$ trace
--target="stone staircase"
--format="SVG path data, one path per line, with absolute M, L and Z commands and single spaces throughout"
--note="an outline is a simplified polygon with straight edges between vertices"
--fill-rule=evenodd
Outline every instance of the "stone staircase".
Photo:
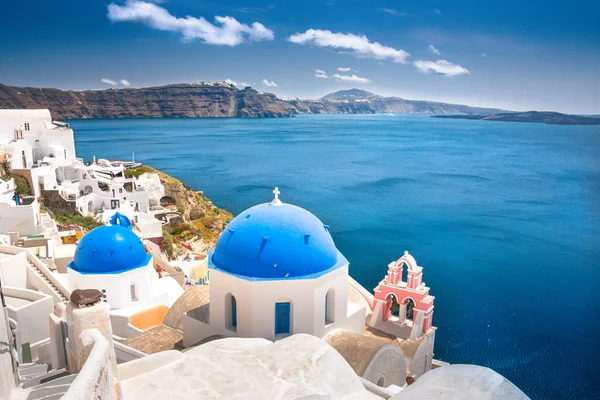
M 22 388 L 28 392 L 27 400 L 49 400 L 60 399 L 66 393 L 70 386 L 77 376 L 77 374 L 69 374 L 65 369 L 55 370 L 48 372 L 48 364 L 21 364 L 18 369 L 18 375 Z
M 35 273 L 42 279 L 61 300 L 61 302 L 65 302 L 69 300 L 65 297 L 65 296 L 48 278 L 40 269 L 28 260 L 27 261 L 28 265 L 32 268 Z

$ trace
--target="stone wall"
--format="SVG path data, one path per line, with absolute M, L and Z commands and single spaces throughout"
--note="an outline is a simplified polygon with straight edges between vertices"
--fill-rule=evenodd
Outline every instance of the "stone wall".
M 75 200 L 67 200 L 63 198 L 57 190 L 42 190 L 41 195 L 44 199 L 44 204 L 51 212 L 65 211 L 71 214 L 75 214 L 77 209 Z

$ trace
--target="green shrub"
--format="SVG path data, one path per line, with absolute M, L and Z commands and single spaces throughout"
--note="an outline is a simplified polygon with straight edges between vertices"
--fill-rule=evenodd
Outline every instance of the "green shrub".
M 11 175 L 15 182 L 16 188 L 21 195 L 32 195 L 33 193 L 30 186 L 29 181 L 24 177 L 20 175 L 15 174 Z
M 157 172 L 155 169 L 149 166 L 145 165 L 144 165 L 139 166 L 139 167 L 131 169 L 127 169 L 125 172 L 125 176 L 129 178 L 132 177 L 139 178 L 139 176 L 143 174 L 149 172 L 147 173 Z
M 163 237 L 162 246 L 165 251 L 170 259 L 174 258 L 173 257 L 174 251 L 174 242 L 173 237 L 168 231 L 164 230 L 163 230 Z
M 56 222 L 62 225 L 72 223 L 80 226 L 84 228 L 89 231 L 93 229 L 102 225 L 103 224 L 91 217 L 85 217 L 79 214 L 70 214 L 65 211 L 59 211 L 54 214 L 54 218 Z

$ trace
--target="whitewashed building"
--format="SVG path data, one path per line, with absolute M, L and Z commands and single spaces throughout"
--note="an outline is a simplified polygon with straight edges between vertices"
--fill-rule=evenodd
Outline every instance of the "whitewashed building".
M 39 206 L 36 199 L 46 190 L 55 192 L 65 203 L 72 213 L 76 211 L 85 216 L 95 217 L 101 214 L 101 219 L 105 224 L 117 210 L 135 222 L 143 238 L 162 238 L 162 224 L 150 214 L 150 197 L 143 185 L 138 183 L 136 178 L 126 178 L 124 164 L 114 164 L 106 160 L 101 159 L 89 165 L 85 165 L 82 159 L 76 157 L 73 131 L 68 124 L 52 120 L 49 110 L 43 110 L 0 110 L 0 153 L 11 165 L 13 172 L 27 178 L 32 188 L 33 196 L 25 200 L 21 206 L 16 208 L 13 200 L 14 184 L 12 180 L 0 183 L 0 233 L 7 233 L 12 230 L 18 232 L 20 236 L 39 234 L 44 231 L 39 214 Z
M 73 260 L 68 266 L 67 271 L 69 292 L 78 289 L 96 289 L 104 293 L 104 299 L 110 306 L 112 323 L 116 335 L 124 337 L 135 335 L 143 330 L 131 323 L 131 317 L 142 312 L 165 313 L 183 293 L 183 288 L 171 277 L 160 277 L 154 266 L 152 255 L 148 254 L 140 238 L 125 225 L 108 225 L 95 228 L 84 236 L 77 246 Z M 151 314 L 143 317 L 151 319 Z M 120 217 L 128 223 L 128 219 Z
M 280 339 L 296 333 L 307 333 L 321 338 L 334 329 L 343 329 L 353 332 L 362 333 L 364 329 L 366 306 L 348 300 L 349 285 L 348 262 L 336 247 L 326 225 L 310 212 L 299 207 L 281 202 L 276 188 L 274 201 L 255 206 L 239 214 L 228 226 L 221 236 L 214 250 L 209 253 L 210 283 L 210 304 L 206 305 L 204 312 L 187 313 L 184 323 L 184 345 L 188 346 L 213 335 L 248 337 L 260 337 L 270 340 Z

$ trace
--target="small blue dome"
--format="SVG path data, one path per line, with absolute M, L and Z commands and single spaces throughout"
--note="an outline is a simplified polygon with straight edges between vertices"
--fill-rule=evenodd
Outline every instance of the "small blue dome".
M 104 226 L 96 228 L 84 235 L 77 246 L 73 260 L 68 267 L 82 274 L 114 274 L 124 272 L 142 267 L 148 264 L 151 257 L 146 251 L 144 246 L 139 237 L 129 229 L 118 225 Z
M 219 270 L 249 279 L 287 279 L 316 277 L 347 264 L 347 259 L 337 250 L 327 227 L 313 214 L 302 208 L 288 204 L 275 205 L 268 203 L 252 207 L 238 215 L 227 227 L 221 235 L 209 259 L 211 268 Z
M 116 212 L 111 218 L 109 222 L 110 222 L 111 225 L 117 225 L 130 229 L 132 228 L 132 225 L 128 217 L 124 215 L 119 212 Z

